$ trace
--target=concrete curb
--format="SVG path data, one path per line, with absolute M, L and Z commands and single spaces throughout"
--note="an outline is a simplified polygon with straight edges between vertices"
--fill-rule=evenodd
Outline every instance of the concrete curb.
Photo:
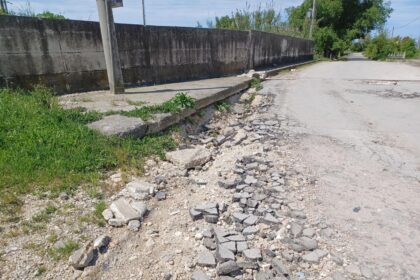
M 275 76 L 276 75 L 283 71 L 291 69 L 308 65 L 318 62 L 320 60 L 312 60 L 310 61 L 309 61 L 297 64 L 290 65 L 273 69 L 272 69 L 265 71 L 267 77 Z
M 196 104 L 194 108 L 185 109 L 179 113 L 174 114 L 168 113 L 155 114 L 152 120 L 147 121 L 143 121 L 139 118 L 132 118 L 119 115 L 114 115 L 108 116 L 98 121 L 88 124 L 89 127 L 106 135 L 114 135 L 124 137 L 129 136 L 139 138 L 162 131 L 194 114 L 200 110 L 217 102 L 228 98 L 249 88 L 249 83 L 252 78 L 248 76 L 248 79 L 224 90 L 218 92 L 210 96 L 207 96 L 196 100 Z M 282 71 L 302 66 L 311 64 L 318 61 L 310 61 L 302 63 L 290 65 L 265 71 L 255 72 L 256 76 L 262 78 L 276 75 Z

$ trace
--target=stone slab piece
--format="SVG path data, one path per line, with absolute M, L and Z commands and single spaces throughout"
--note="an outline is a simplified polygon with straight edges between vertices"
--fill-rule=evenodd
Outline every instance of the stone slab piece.
M 94 257 L 94 253 L 93 242 L 89 242 L 79 249 L 73 252 L 69 258 L 69 264 L 72 266 L 76 269 L 82 269 L 86 267 L 92 262 Z
M 270 225 L 275 224 L 279 224 L 280 222 L 281 221 L 269 213 L 266 213 L 264 217 L 263 217 L 261 221 L 266 224 Z
M 198 254 L 197 261 L 197 265 L 204 267 L 216 267 L 216 261 L 213 255 L 210 251 L 206 250 L 201 250 Z
M 231 260 L 235 260 L 235 258 L 234 253 L 229 250 L 221 245 L 218 245 L 216 249 L 216 258 L 221 262 L 225 262 Z
M 306 250 L 314 250 L 318 248 L 318 242 L 314 239 L 312 239 L 304 236 L 298 239 L 298 243 L 303 246 Z
M 220 275 L 229 275 L 240 271 L 240 267 L 238 265 L 235 261 L 231 260 L 220 264 L 217 269 L 217 273 Z
M 233 219 L 238 222 L 241 223 L 250 216 L 249 214 L 245 214 L 240 212 L 236 212 L 232 214 Z
M 130 206 L 140 214 L 141 218 L 142 218 L 146 215 L 147 211 L 148 211 L 147 206 L 144 202 L 139 201 L 135 201 L 130 203 Z
M 93 243 L 93 248 L 95 249 L 99 249 L 108 246 L 109 242 L 110 244 L 111 238 L 109 236 L 105 235 L 101 235 L 95 239 Z
M 180 166 L 185 169 L 190 169 L 201 166 L 208 162 L 211 158 L 211 154 L 207 149 L 203 148 L 194 148 L 190 149 L 186 149 L 174 151 L 170 152 L 166 154 L 166 158 L 171 162 Z
M 250 215 L 248 218 L 243 221 L 244 225 L 249 226 L 255 225 L 258 221 L 259 219 L 258 217 L 254 215 Z
M 241 242 L 236 242 L 236 246 L 237 250 L 238 253 L 242 253 L 244 250 L 248 249 L 248 245 L 247 242 L 243 241 L 239 241 Z
M 254 226 L 249 226 L 245 228 L 244 229 L 242 232 L 243 235 L 245 236 L 249 235 L 253 235 L 257 234 L 259 230 Z
M 219 217 L 220 216 L 214 215 L 204 215 L 204 220 L 209 223 L 213 224 L 217 224 Z
M 309 263 L 313 263 L 318 264 L 320 259 L 317 253 L 313 251 L 313 252 L 308 253 L 302 256 L 302 258 L 305 262 Z
M 141 180 L 134 180 L 136 181 L 129 182 L 125 187 L 130 194 L 143 194 L 141 193 L 149 194 L 153 194 L 156 187 L 155 185 Z
M 134 209 L 134 208 L 130 206 L 129 202 L 125 199 L 124 198 L 120 198 L 112 203 L 110 206 L 111 211 L 113 212 L 116 218 L 121 220 L 125 223 L 127 223 L 132 220 L 138 220 L 142 218 L 141 214 Z
M 220 245 L 222 246 L 229 250 L 235 254 L 237 251 L 236 246 L 236 242 L 232 241 L 228 241 L 230 242 L 226 242 Z
M 210 277 L 202 271 L 195 271 L 192 273 L 192 277 L 191 280 L 210 280 Z
M 261 250 L 256 248 L 251 248 L 253 249 L 248 249 L 243 251 L 242 253 L 245 258 L 250 261 L 254 261 L 261 260 L 262 258 Z
M 128 117 L 120 115 L 111 115 L 105 117 L 102 119 L 88 124 L 88 127 L 108 136 L 117 136 L 121 137 L 132 136 L 139 138 L 143 137 L 146 133 L 148 125 L 142 120 L 140 118 Z
M 193 221 L 195 221 L 201 219 L 203 217 L 203 213 L 196 210 L 192 208 L 189 211 L 189 213 Z

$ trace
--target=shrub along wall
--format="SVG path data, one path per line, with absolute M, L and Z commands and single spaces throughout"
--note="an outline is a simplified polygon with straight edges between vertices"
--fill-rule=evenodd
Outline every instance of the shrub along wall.
M 308 40 L 254 31 L 250 32 L 228 30 L 176 27 L 166 27 L 117 24 L 116 28 L 119 50 L 122 62 L 124 81 L 127 86 L 182 81 L 193 79 L 219 77 L 242 72 L 248 69 L 267 67 L 275 65 L 279 66 L 313 59 L 313 42 Z M 52 88 L 59 94 L 102 89 L 106 89 L 108 82 L 99 26 L 97 22 L 66 20 L 52 20 L 11 16 L 0 16 L 0 87 L 9 86 L 30 87 L 35 84 L 43 84 Z

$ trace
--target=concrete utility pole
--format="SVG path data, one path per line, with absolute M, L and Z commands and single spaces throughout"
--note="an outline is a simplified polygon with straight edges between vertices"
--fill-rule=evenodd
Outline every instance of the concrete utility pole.
M 146 20 L 145 5 L 145 0 L 142 0 L 142 6 L 143 20 L 143 25 L 146 26 Z
M 6 12 L 8 12 L 7 5 L 7 1 L 5 0 L 0 0 L 0 9 Z
M 111 0 L 97 0 L 97 4 L 100 23 L 101 34 L 105 57 L 108 78 L 110 90 L 111 94 L 120 94 L 125 92 L 124 83 L 122 73 L 121 64 L 120 60 L 119 55 L 114 22 L 112 9 Z
M 309 39 L 312 39 L 313 30 L 314 26 L 316 11 L 316 0 L 313 0 L 313 4 L 311 16 L 311 22 L 309 34 Z

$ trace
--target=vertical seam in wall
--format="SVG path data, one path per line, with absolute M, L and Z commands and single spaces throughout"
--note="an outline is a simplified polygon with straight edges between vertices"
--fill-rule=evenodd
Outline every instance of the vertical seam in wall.
M 62 60 L 63 66 L 64 64 L 65 73 L 68 74 L 69 72 L 69 70 L 63 55 L 62 47 L 61 42 L 62 37 L 61 34 L 62 34 L 61 32 L 61 28 L 59 28 L 57 29 L 59 36 L 59 40 L 58 40 L 60 52 L 60 56 Z

